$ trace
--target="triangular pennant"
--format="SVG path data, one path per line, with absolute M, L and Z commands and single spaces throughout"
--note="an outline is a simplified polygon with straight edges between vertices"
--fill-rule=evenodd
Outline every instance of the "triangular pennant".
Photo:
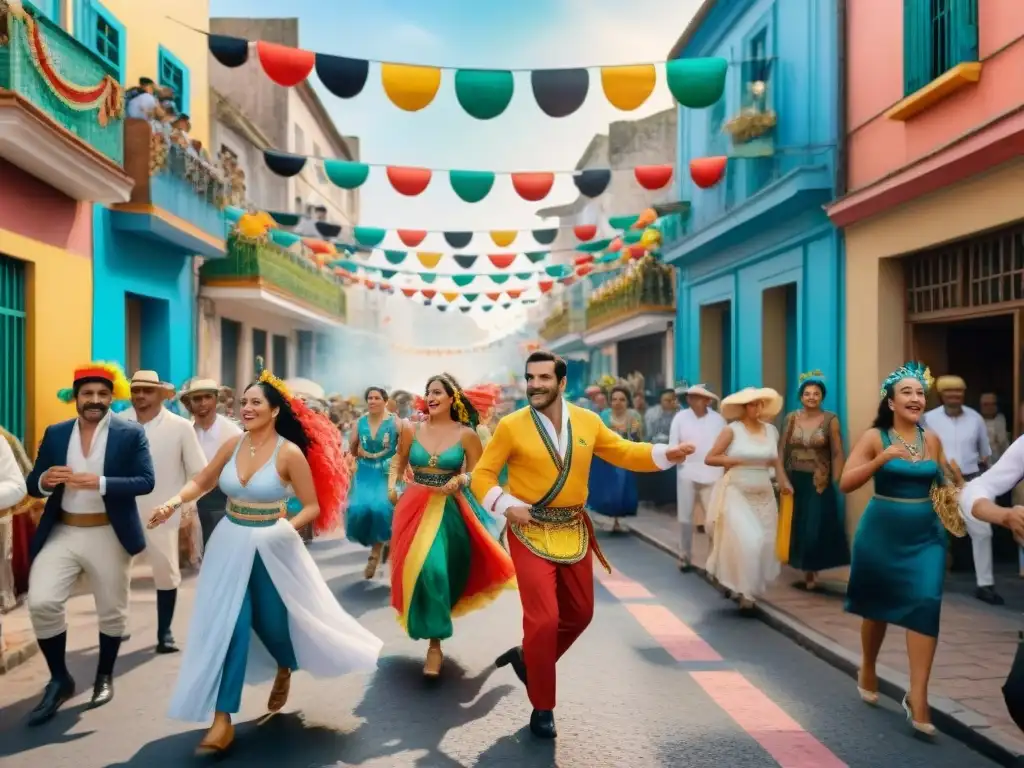
M 475 293 L 470 294 L 463 294 L 463 297 L 467 302 L 472 303 L 478 298 L 479 294 Z
M 477 255 L 471 254 L 454 254 L 453 258 L 455 261 L 462 269 L 467 270 L 471 268 L 475 263 L 477 259 Z
M 434 298 L 437 292 L 433 289 L 424 289 L 420 291 L 425 298 L 429 300 Z
M 542 251 L 538 252 L 530 252 L 526 253 L 526 257 L 528 258 L 530 262 L 536 264 L 544 260 L 549 255 L 549 251 Z
M 498 301 L 501 296 L 501 292 L 495 293 L 487 293 L 485 294 L 488 299 L 492 301 Z
M 436 273 L 422 272 L 418 273 L 418 275 L 424 282 L 429 284 L 434 283 L 437 277 Z
M 442 295 L 448 303 L 453 303 L 458 299 L 460 295 L 458 292 L 443 292 Z
M 509 279 L 511 275 L 505 274 L 489 274 L 488 276 L 494 284 L 502 284 L 506 283 Z

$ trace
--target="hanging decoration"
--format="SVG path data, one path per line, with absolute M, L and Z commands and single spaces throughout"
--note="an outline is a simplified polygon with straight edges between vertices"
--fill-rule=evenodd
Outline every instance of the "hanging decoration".
M 42 28 L 20 3 L 10 3 L 0 3 L 0 10 L 6 11 L 7 18 L 21 23 L 9 24 L 8 34 L 12 36 L 20 32 L 24 34 L 24 43 L 30 54 L 34 67 L 52 95 L 65 106 L 75 111 L 83 112 L 95 110 L 98 124 L 105 128 L 110 121 L 124 117 L 124 91 L 116 79 L 110 75 L 103 75 L 97 83 L 83 86 L 72 82 L 62 75 L 59 60 L 55 60 L 43 35 Z
M 723 178 L 726 171 L 728 158 L 724 155 L 715 157 L 695 158 L 690 161 L 690 175 L 695 184 L 702 189 L 707 189 L 713 187 Z
M 479 120 L 490 120 L 505 113 L 515 93 L 515 74 L 509 69 L 462 69 L 391 62 L 376 62 L 308 51 L 263 41 L 251 42 L 246 39 L 195 31 L 208 36 L 209 52 L 225 67 L 239 67 L 245 64 L 253 49 L 266 76 L 282 87 L 293 87 L 309 77 L 314 70 L 326 89 L 340 98 L 351 99 L 362 93 L 369 78 L 369 63 L 379 64 L 381 85 L 389 100 L 400 109 L 411 112 L 420 111 L 433 103 L 440 88 L 443 71 L 454 71 L 455 98 L 466 113 Z M 529 83 L 535 103 L 544 114 L 554 118 L 566 117 L 580 109 L 590 92 L 591 69 L 599 69 L 602 92 L 610 104 L 623 111 L 633 111 L 647 102 L 658 80 L 658 63 L 664 68 L 665 83 L 675 100 L 683 107 L 699 109 L 708 107 L 718 101 L 724 89 L 728 63 L 723 57 L 676 59 L 668 62 L 623 66 L 587 67 L 533 70 L 529 72 Z
M 673 176 L 674 168 L 672 164 L 645 165 L 633 168 L 544 171 L 504 171 L 431 169 L 419 167 L 394 166 L 301 155 L 264 148 L 263 154 L 266 167 L 278 176 L 289 178 L 300 174 L 309 162 L 321 164 L 328 179 L 339 187 L 350 190 L 357 189 L 369 179 L 371 168 L 384 168 L 386 177 L 394 190 L 405 196 L 415 197 L 423 193 L 429 186 L 435 173 L 447 174 L 451 188 L 463 202 L 474 203 L 484 200 L 493 189 L 497 175 L 508 176 L 515 191 L 520 198 L 529 202 L 537 202 L 546 198 L 553 188 L 557 175 L 571 175 L 579 192 L 590 198 L 598 197 L 606 191 L 614 172 L 632 170 L 635 180 L 644 190 L 655 191 L 667 187 Z

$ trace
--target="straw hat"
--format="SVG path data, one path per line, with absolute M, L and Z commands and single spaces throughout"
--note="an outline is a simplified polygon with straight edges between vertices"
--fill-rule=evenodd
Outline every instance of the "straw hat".
M 306 378 L 291 378 L 285 381 L 286 386 L 295 394 L 299 396 L 303 396 L 327 402 L 327 397 L 324 388 L 320 385 Z
M 715 401 L 719 401 L 720 397 L 710 391 L 705 384 L 698 384 L 682 390 L 685 396 L 692 395 L 708 398 Z
M 193 395 L 200 394 L 210 394 L 217 396 L 220 388 L 216 381 L 212 379 L 204 379 L 198 378 L 190 381 L 180 394 L 178 398 L 184 401 Z
M 133 375 L 130 381 L 131 388 L 142 387 L 164 388 L 164 384 L 161 380 L 156 372 L 151 370 L 140 370 Z
M 745 406 L 759 400 L 764 402 L 764 407 L 762 413 L 762 419 L 771 420 L 783 409 L 783 398 L 773 389 L 748 387 L 727 397 L 721 401 L 720 414 L 729 421 L 743 418 Z

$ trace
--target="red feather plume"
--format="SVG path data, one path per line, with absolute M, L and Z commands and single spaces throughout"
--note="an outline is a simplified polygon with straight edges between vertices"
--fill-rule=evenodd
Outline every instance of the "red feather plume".
M 343 507 L 347 499 L 351 480 L 347 463 L 345 459 L 339 431 L 329 418 L 312 410 L 299 398 L 291 398 L 290 405 L 310 443 L 306 457 L 310 467 L 319 506 L 319 513 L 314 523 L 315 534 L 323 534 L 334 530 L 339 524 Z

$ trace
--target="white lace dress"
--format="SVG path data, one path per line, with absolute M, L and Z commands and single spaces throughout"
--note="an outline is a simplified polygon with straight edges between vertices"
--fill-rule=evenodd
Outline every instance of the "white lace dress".
M 736 467 L 727 471 L 714 487 L 706 524 L 713 537 L 712 551 L 707 563 L 707 571 L 729 590 L 748 599 L 754 599 L 764 592 L 768 584 L 779 575 L 781 568 L 775 556 L 775 543 L 778 519 L 778 507 L 771 481 L 770 469 L 766 467 Z M 745 459 L 767 460 L 776 458 L 779 434 L 773 425 L 764 423 L 765 433 L 753 436 L 739 420 L 727 425 L 734 435 L 725 455 Z

